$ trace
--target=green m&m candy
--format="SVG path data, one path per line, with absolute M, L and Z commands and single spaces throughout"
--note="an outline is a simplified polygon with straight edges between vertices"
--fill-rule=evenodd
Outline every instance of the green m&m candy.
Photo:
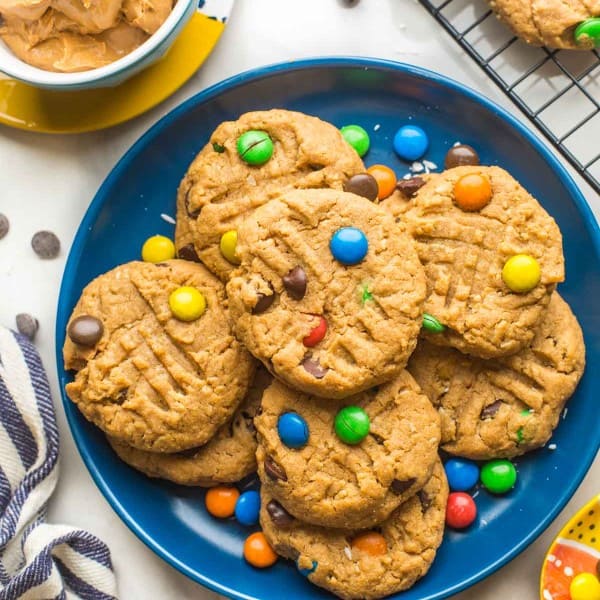
M 273 141 L 265 131 L 255 130 L 249 130 L 242 134 L 237 141 L 237 150 L 241 159 L 248 164 L 257 166 L 265 163 L 272 157 L 274 149 Z
M 362 408 L 355 406 L 347 406 L 340 410 L 335 417 L 335 431 L 337 435 L 344 443 L 352 445 L 358 444 L 368 435 L 370 428 L 370 420 L 368 415 Z
M 357 125 L 348 125 L 341 128 L 340 131 L 345 140 L 354 148 L 360 157 L 363 157 L 369 149 L 370 145 L 370 139 L 368 134 L 365 129 Z
M 580 23 L 575 30 L 574 35 L 575 40 L 578 45 L 593 47 L 600 47 L 600 17 L 592 17 Z
M 515 467 L 509 460 L 499 459 L 488 462 L 482 467 L 480 475 L 481 481 L 484 487 L 489 491 L 495 494 L 502 494 L 507 492 L 514 487 L 517 479 L 517 475 Z
M 446 329 L 444 325 L 438 321 L 439 320 L 427 313 L 424 313 L 423 316 L 422 327 L 427 331 L 431 333 L 442 333 Z

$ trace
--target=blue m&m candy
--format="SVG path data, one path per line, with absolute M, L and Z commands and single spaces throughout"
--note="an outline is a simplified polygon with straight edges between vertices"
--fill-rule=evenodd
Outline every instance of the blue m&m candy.
M 259 492 L 252 490 L 242 493 L 237 500 L 235 506 L 235 517 L 242 524 L 250 526 L 258 523 L 260 508 L 260 497 Z
M 300 574 L 306 577 L 315 572 L 318 566 L 318 562 L 313 560 L 310 562 L 313 563 L 309 565 L 307 559 L 304 558 L 302 564 L 299 558 L 296 562 L 297 568 Z M 308 564 L 304 564 L 305 561 Z
M 427 135 L 424 130 L 417 126 L 411 125 L 407 125 L 400 128 L 394 136 L 393 145 L 395 151 L 401 159 L 412 161 L 420 159 L 425 153 L 429 145 L 429 140 Z
M 344 227 L 336 231 L 333 235 L 330 241 L 330 251 L 336 260 L 345 265 L 354 265 L 362 261 L 368 252 L 368 241 L 364 232 L 358 228 L 352 227 Z
M 475 486 L 479 478 L 479 468 L 474 462 L 467 460 L 454 458 L 447 461 L 444 465 L 449 486 L 452 491 L 466 491 Z
M 307 443 L 309 436 L 309 427 L 304 419 L 299 414 L 292 412 L 282 414 L 279 418 L 277 426 L 280 439 L 286 447 L 297 449 L 302 447 Z

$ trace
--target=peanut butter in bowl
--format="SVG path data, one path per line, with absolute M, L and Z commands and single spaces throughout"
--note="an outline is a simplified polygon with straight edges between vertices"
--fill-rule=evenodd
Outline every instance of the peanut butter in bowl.
M 2 19 L 0 35 L 3 41 L 18 58 L 33 66 L 44 70 L 65 73 L 85 71 L 104 66 L 130 53 L 148 39 L 168 17 L 173 7 L 173 0 L 0 0 L 0 15 Z

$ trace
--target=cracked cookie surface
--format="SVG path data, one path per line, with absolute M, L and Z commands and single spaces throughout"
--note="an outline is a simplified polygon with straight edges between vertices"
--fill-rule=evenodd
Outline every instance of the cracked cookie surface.
M 256 432 L 253 421 L 259 407 L 263 391 L 273 379 L 265 369 L 259 367 L 245 400 L 237 410 L 230 422 L 222 426 L 212 438 L 205 445 L 178 453 L 164 454 L 139 450 L 109 437 L 108 440 L 118 456 L 126 463 L 149 476 L 168 480 L 181 485 L 209 487 L 223 483 L 236 483 L 256 470 L 256 451 L 257 447 Z
M 415 240 L 418 253 L 427 275 L 428 296 L 423 310 L 447 327 L 445 333 L 423 333 L 434 344 L 452 346 L 464 352 L 485 358 L 490 358 L 515 353 L 530 342 L 557 283 L 564 280 L 564 263 L 561 234 L 556 223 L 527 191 L 505 171 L 497 167 L 467 166 L 453 168 L 429 180 L 409 202 L 410 207 L 398 215 Z M 516 254 L 527 254 L 536 259 L 541 267 L 541 281 L 528 293 L 513 293 L 502 280 L 502 269 L 507 260 Z M 467 212 L 458 207 L 453 198 L 454 185 L 462 176 L 479 174 L 490 180 L 492 193 L 489 203 L 482 210 Z
M 378 524 L 403 502 L 425 485 L 438 458 L 437 452 L 440 439 L 439 419 L 435 409 L 406 370 L 393 381 L 340 402 L 329 402 L 299 393 L 276 381 L 265 391 L 259 416 L 255 419 L 259 440 L 257 456 L 259 474 L 263 487 L 293 515 L 316 525 L 353 529 L 369 527 Z M 343 406 L 358 406 L 364 408 L 370 419 L 370 433 L 357 445 L 346 444 L 335 434 L 334 421 L 337 413 Z M 308 442 L 300 449 L 290 448 L 283 443 L 278 433 L 278 419 L 288 411 L 301 416 L 307 424 L 309 432 Z
M 565 403 L 573 393 L 583 373 L 585 362 L 584 340 L 578 322 L 565 301 L 555 292 L 529 346 L 513 356 L 487 361 L 464 355 L 453 349 L 435 346 L 425 341 L 420 342 L 409 363 L 410 371 L 439 411 L 442 427 L 442 448 L 449 453 L 474 459 L 511 458 L 546 444 L 557 424 Z
M 293 518 L 285 518 L 285 513 L 273 510 L 272 497 L 263 489 L 260 522 L 265 535 L 276 552 L 282 556 L 295 561 L 299 569 L 305 569 L 310 582 L 326 589 L 346 600 L 369 600 L 379 598 L 407 589 L 427 573 L 434 559 L 443 535 L 448 486 L 442 464 L 438 460 L 431 477 L 422 490 L 405 502 L 386 520 L 375 529 L 385 540 L 385 554 L 373 555 L 352 545 L 354 539 L 361 531 L 352 532 L 309 525 Z
M 363 163 L 356 152 L 344 139 L 336 127 L 315 117 L 292 111 L 275 109 L 245 113 L 238 120 L 224 122 L 214 131 L 208 143 L 193 161 L 179 187 L 178 200 L 176 246 L 182 259 L 181 248 L 191 253 L 190 244 L 193 240 L 195 253 L 208 268 L 225 281 L 235 267 L 223 257 L 219 247 L 221 236 L 228 231 L 237 229 L 240 223 L 257 208 L 286 189 L 301 188 L 340 188 L 349 177 L 365 170 Z M 273 156 L 261 166 L 249 165 L 239 157 L 236 145 L 239 136 L 250 129 L 267 132 L 274 144 Z
M 412 240 L 387 212 L 362 197 L 334 190 L 301 190 L 288 192 L 256 210 L 239 228 L 237 251 L 242 263 L 227 284 L 227 292 L 237 334 L 252 354 L 258 358 L 277 376 L 293 387 L 321 397 L 342 398 L 392 379 L 402 370 L 414 348 L 421 323 L 422 305 L 425 295 L 425 277 Z M 368 252 L 358 264 L 347 266 L 335 259 L 330 247 L 332 236 L 341 228 L 350 226 L 361 229 L 368 242 Z M 308 346 L 303 340 L 326 321 L 326 333 L 318 343 Z
M 540 46 L 544 45 L 551 48 L 591 50 L 594 46 L 592 39 L 579 43 L 575 41 L 574 32 L 578 24 L 590 18 L 600 16 L 600 0 L 490 0 L 490 5 L 500 19 L 506 23 L 514 32 L 518 36 L 530 44 Z
M 67 335 L 63 350 L 65 367 L 76 371 L 74 381 L 66 385 L 67 394 L 85 416 L 109 435 L 136 448 L 156 452 L 175 452 L 205 444 L 232 415 L 246 394 L 255 366 L 252 358 L 234 336 L 222 284 L 201 265 L 179 260 L 156 264 L 133 262 L 122 265 L 98 277 L 86 286 L 68 322 L 86 314 L 100 320 L 103 326 L 102 336 L 93 347 L 77 345 Z M 191 322 L 176 320 L 169 309 L 169 295 L 180 286 L 194 286 L 205 296 L 207 308 L 201 317 Z

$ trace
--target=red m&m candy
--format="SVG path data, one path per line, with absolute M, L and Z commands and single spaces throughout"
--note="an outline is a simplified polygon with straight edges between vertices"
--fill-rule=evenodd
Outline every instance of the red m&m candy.
M 476 505 L 472 497 L 468 494 L 461 492 L 452 492 L 448 498 L 446 512 L 446 522 L 448 526 L 457 529 L 464 529 L 473 523 L 477 515 L 477 510 Z
M 324 338 L 327 331 L 327 322 L 324 317 L 320 316 L 318 324 L 313 328 L 307 336 L 303 338 L 303 344 L 307 347 L 313 347 L 317 345 Z

